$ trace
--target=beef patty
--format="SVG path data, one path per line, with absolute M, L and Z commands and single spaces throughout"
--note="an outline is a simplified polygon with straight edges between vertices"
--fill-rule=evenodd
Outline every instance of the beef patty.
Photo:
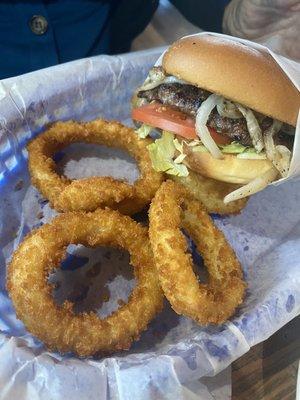
M 183 112 L 191 116 L 195 117 L 198 109 L 203 101 L 206 100 L 211 93 L 192 85 L 177 83 L 164 83 L 152 89 L 139 91 L 137 95 L 140 98 L 145 98 L 148 102 L 157 101 L 165 105 L 175 107 L 179 109 Z M 236 141 L 246 146 L 252 146 L 252 142 L 247 127 L 246 120 L 243 118 L 233 119 L 220 116 L 215 108 L 211 113 L 207 125 L 210 127 L 214 128 L 217 132 L 229 137 L 234 141 Z

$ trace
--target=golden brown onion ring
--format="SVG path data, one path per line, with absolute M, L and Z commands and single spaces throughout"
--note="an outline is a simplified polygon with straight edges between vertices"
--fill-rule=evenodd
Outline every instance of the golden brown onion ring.
M 217 229 L 201 203 L 193 198 L 182 186 L 170 181 L 165 181 L 157 192 L 150 207 L 149 217 L 150 221 L 149 233 L 156 266 L 162 288 L 173 309 L 178 313 L 192 318 L 200 324 L 214 323 L 218 324 L 227 320 L 234 312 L 236 308 L 243 300 L 245 289 L 241 267 L 233 251 L 227 242 L 222 232 Z M 202 256 L 210 277 L 208 284 L 199 283 L 193 271 L 193 264 L 191 255 L 187 251 L 187 242 L 180 228 L 185 229 L 195 242 L 198 250 Z
M 28 235 L 14 254 L 8 270 L 8 278 L 7 287 L 11 298 L 14 304 L 18 318 L 22 320 L 29 331 L 45 343 L 50 349 L 65 352 L 71 351 L 81 356 L 88 356 L 101 351 L 105 352 L 115 350 L 128 349 L 132 341 L 138 338 L 140 334 L 147 326 L 149 322 L 162 308 L 163 297 L 154 265 L 153 257 L 146 229 L 128 217 L 120 214 L 116 211 L 99 209 L 93 213 L 78 212 L 61 214 L 49 224 L 45 225 Z M 93 312 L 74 315 L 71 302 L 66 301 L 62 306 L 58 306 L 55 302 L 52 295 L 52 288 L 47 282 L 47 277 L 52 270 L 57 267 L 66 254 L 66 246 L 70 243 L 80 243 L 90 247 L 94 247 L 103 245 L 127 249 L 130 255 L 130 262 L 133 267 L 137 284 L 129 298 L 127 303 L 105 319 L 101 319 Z
M 140 211 L 150 202 L 163 179 L 162 174 L 153 170 L 147 146 L 152 140 L 139 139 L 133 129 L 124 126 L 117 122 L 99 119 L 85 123 L 80 123 L 72 121 L 55 123 L 48 129 L 30 142 L 28 146 L 29 158 L 29 166 L 32 182 L 50 202 L 57 211 L 92 211 L 98 208 L 107 206 L 116 209 L 125 214 L 130 214 Z M 72 181 L 56 173 L 56 166 L 52 157 L 57 151 L 74 142 L 81 142 L 105 145 L 125 149 L 136 159 L 140 172 L 140 178 L 132 185 L 112 178 L 102 177 L 94 177 Z
M 186 177 L 182 177 L 172 176 L 172 179 L 176 182 L 180 183 L 190 191 L 196 199 L 202 202 L 208 213 L 213 213 L 225 215 L 232 214 L 239 214 L 247 204 L 248 198 L 240 199 L 227 204 L 224 203 L 225 196 L 240 187 L 239 185 L 218 181 L 210 178 L 204 177 L 195 172 L 189 170 L 189 175 Z

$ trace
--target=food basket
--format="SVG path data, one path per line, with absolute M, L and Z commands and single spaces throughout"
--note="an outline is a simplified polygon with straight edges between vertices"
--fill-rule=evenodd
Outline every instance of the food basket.
M 271 186 L 250 199 L 247 206 L 240 215 L 228 217 L 214 216 L 215 222 L 224 233 L 240 259 L 248 286 L 245 301 L 230 321 L 221 326 L 200 327 L 188 318 L 178 316 L 167 305 L 129 351 L 101 358 L 80 359 L 70 354 L 62 356 L 48 351 L 43 344 L 29 334 L 17 318 L 12 304 L 5 289 L 6 265 L 18 244 L 29 231 L 51 219 L 54 213 L 40 195 L 30 184 L 27 162 L 26 143 L 41 131 L 45 125 L 57 120 L 88 120 L 100 117 L 119 120 L 130 125 L 130 99 L 135 88 L 142 83 L 149 70 L 164 49 L 156 49 L 119 56 L 100 56 L 56 66 L 0 82 L 0 262 L 0 399 L 70 398 L 75 399 L 182 399 L 182 384 L 202 377 L 218 373 L 256 344 L 266 339 L 300 312 L 300 182 L 294 179 L 280 186 Z M 120 174 L 132 181 L 137 175 L 136 165 L 122 153 L 104 151 L 99 155 L 103 162 L 95 161 L 98 153 L 92 149 L 93 157 L 89 157 L 88 150 L 83 146 L 74 146 L 69 156 L 76 160 L 68 166 L 73 176 L 93 173 L 95 168 L 104 173 Z M 70 249 L 74 259 L 81 259 L 73 277 L 68 267 L 58 279 L 67 281 L 65 291 L 82 280 L 81 268 L 92 262 L 82 249 Z M 125 277 L 115 284 L 114 290 L 126 298 L 132 286 L 132 281 Z M 110 255 L 112 263 L 118 263 L 116 255 Z M 80 164 L 80 157 L 87 158 L 85 165 Z

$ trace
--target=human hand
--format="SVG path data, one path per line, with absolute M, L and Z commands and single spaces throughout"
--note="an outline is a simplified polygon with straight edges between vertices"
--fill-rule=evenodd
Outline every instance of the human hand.
M 300 0 L 231 0 L 225 10 L 223 21 L 223 32 L 231 35 L 255 41 L 266 45 L 276 52 L 296 60 L 300 60 Z

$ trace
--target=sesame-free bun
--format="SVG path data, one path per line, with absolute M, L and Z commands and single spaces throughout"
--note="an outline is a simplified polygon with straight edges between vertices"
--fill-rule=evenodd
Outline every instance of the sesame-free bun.
M 224 154 L 222 159 L 214 159 L 209 152 L 200 152 L 194 151 L 193 147 L 184 146 L 184 153 L 187 154 L 184 163 L 192 170 L 200 174 L 200 175 L 215 179 L 220 181 L 238 184 L 245 184 L 262 174 L 272 167 L 271 161 L 264 159 L 245 159 L 239 158 L 234 154 Z
M 265 115 L 295 126 L 300 106 L 300 93 L 275 61 L 271 55 L 262 53 L 241 43 L 228 39 L 220 38 L 209 35 L 187 37 L 177 41 L 169 47 L 163 58 L 162 65 L 165 71 L 194 85 L 225 97 L 239 103 Z

